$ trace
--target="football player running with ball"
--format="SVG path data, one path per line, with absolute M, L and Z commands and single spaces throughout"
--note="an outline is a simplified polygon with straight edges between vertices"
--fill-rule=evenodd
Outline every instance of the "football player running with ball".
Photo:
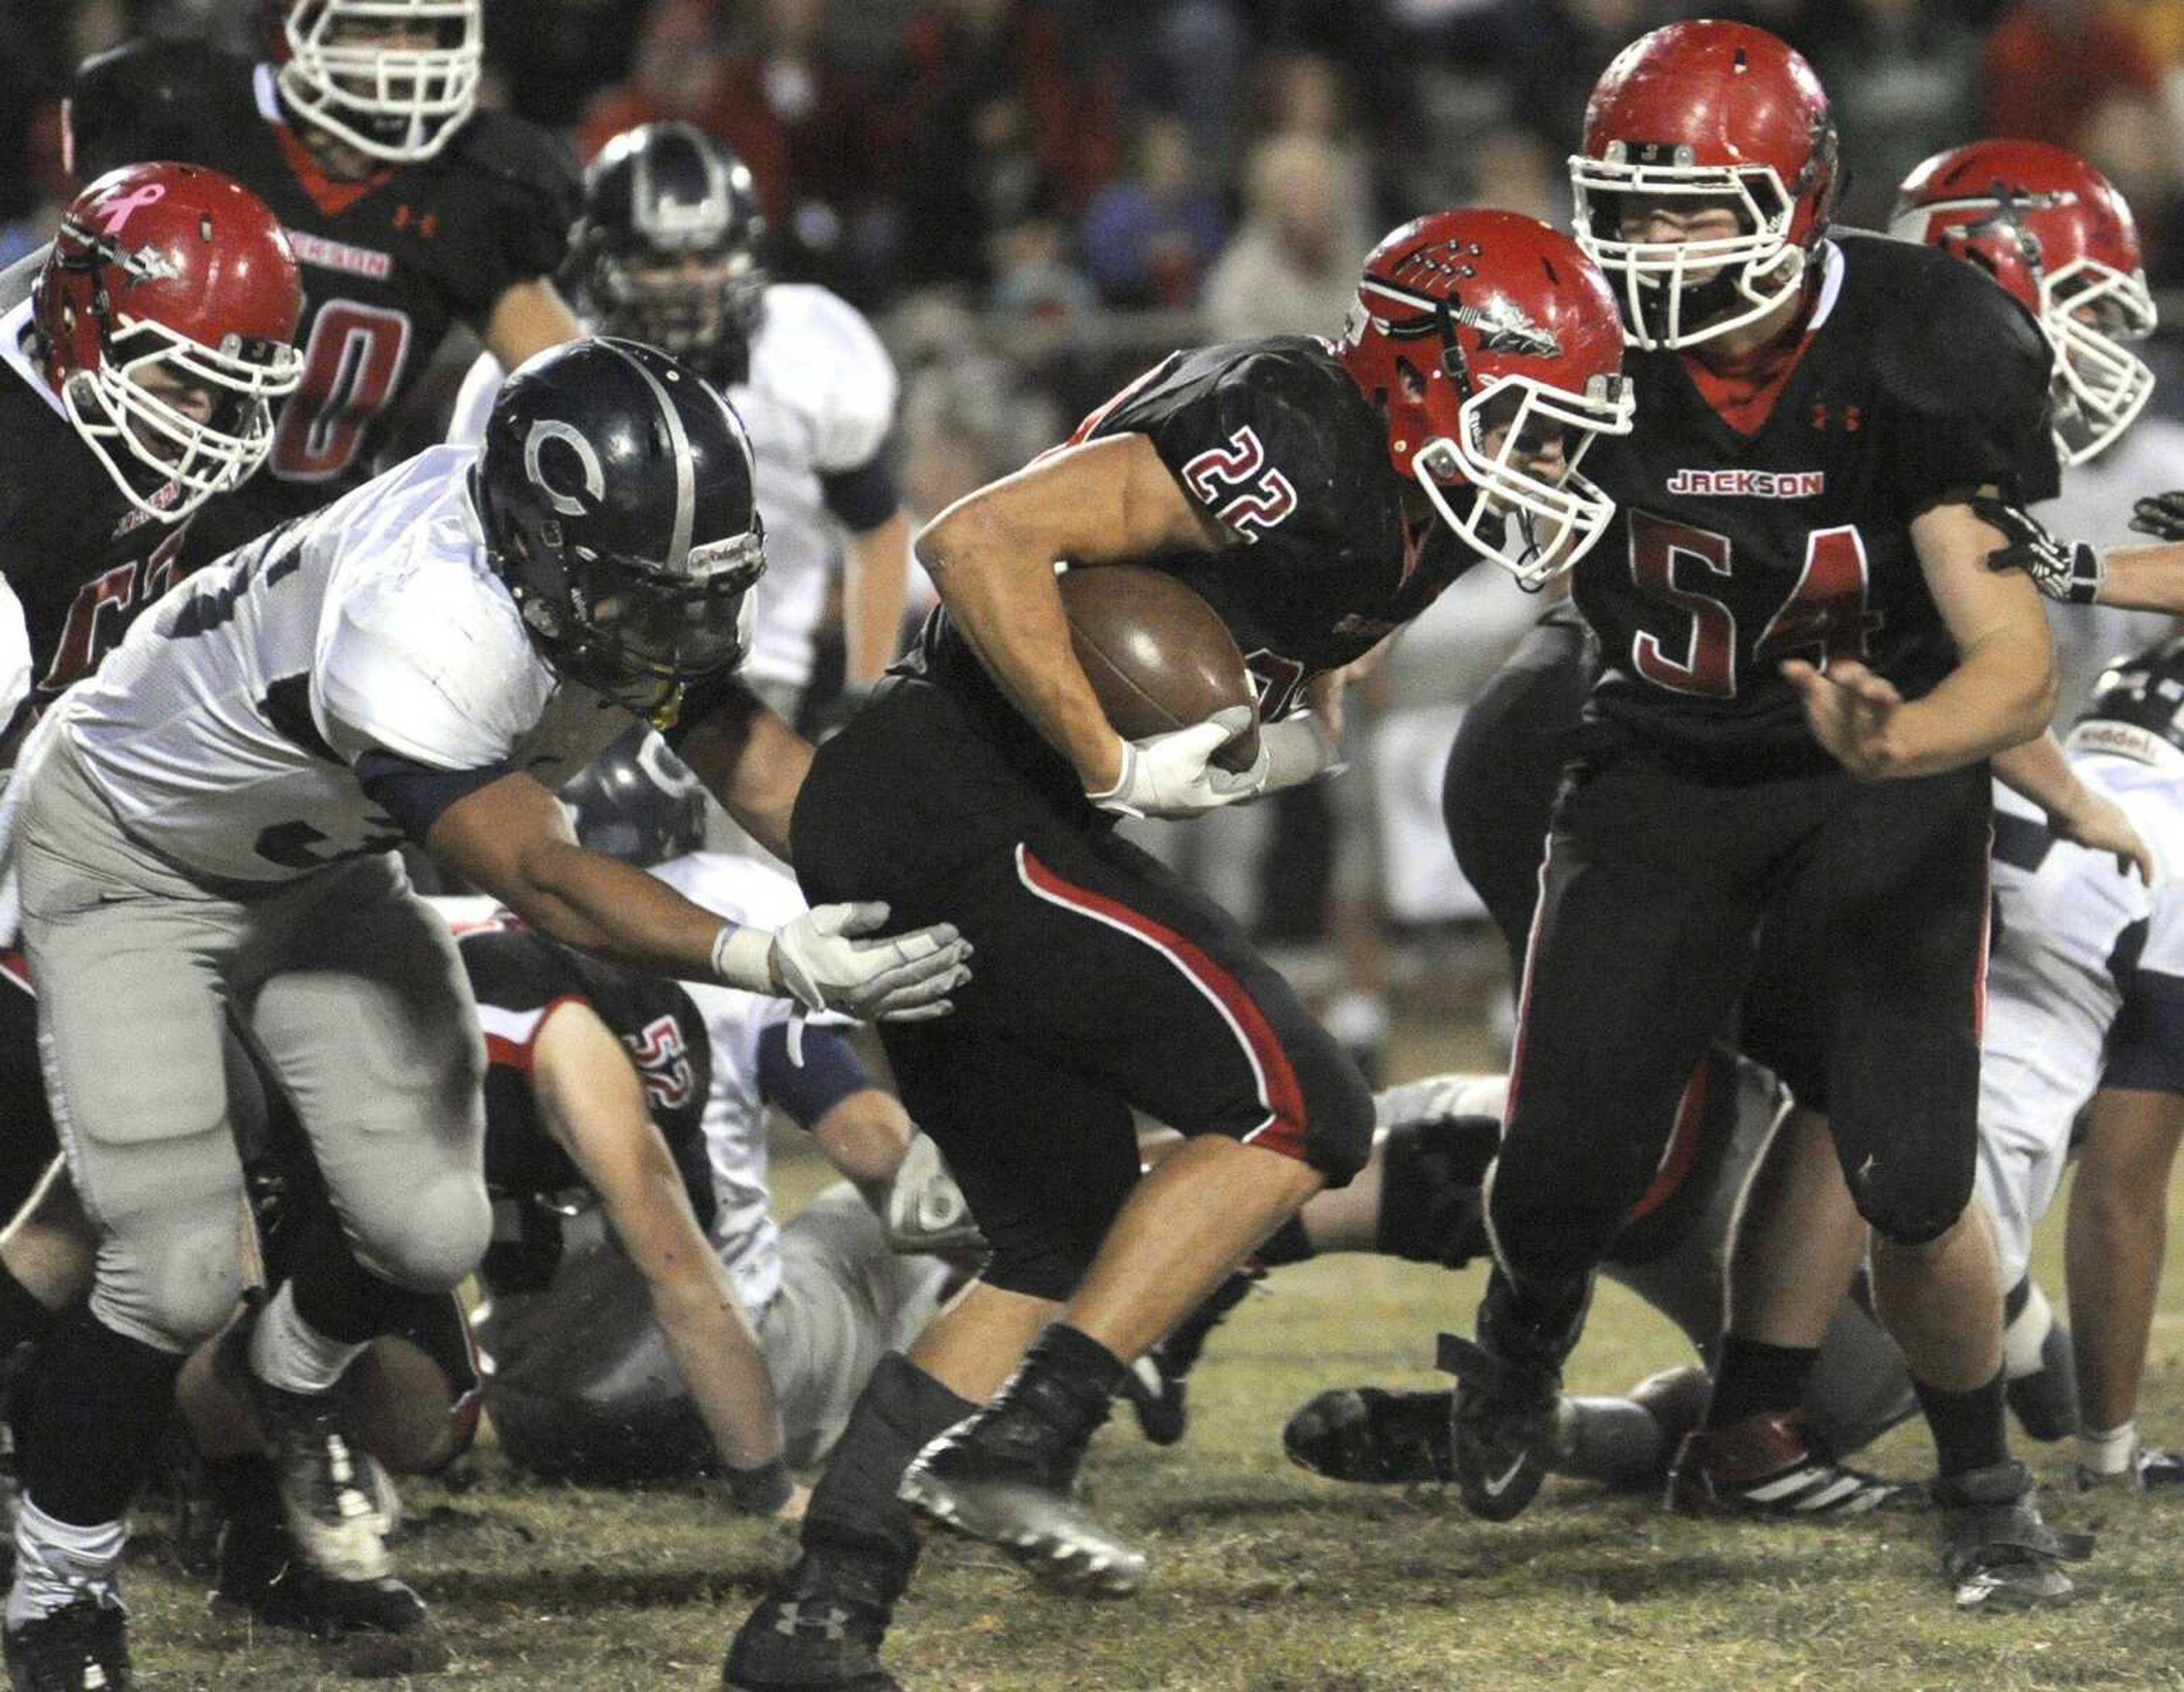
M 1073 1591 L 1126 1594 L 1143 1578 L 1144 1558 L 1072 1506 L 1072 1478 L 1126 1368 L 1316 1190 L 1348 1181 L 1368 1155 L 1373 1112 L 1364 1079 L 1226 915 L 1112 832 L 1118 815 L 1186 817 L 1315 777 L 1328 765 L 1342 673 L 1483 558 L 1541 580 L 1583 554 L 1611 514 L 1574 465 L 1596 439 L 1629 429 L 1621 326 L 1598 272 L 1568 238 L 1513 214 L 1457 211 L 1405 225 L 1370 255 L 1344 338 L 1273 337 L 1173 353 L 1088 418 L 1067 445 L 944 511 L 918 543 L 943 598 L 903 671 L 818 753 L 796 811 L 794 861 L 808 896 L 868 884 L 908 921 L 949 916 L 978 947 L 981 973 L 946 1031 L 884 1035 L 905 1106 L 947 1158 L 993 1254 L 973 1291 L 876 1371 L 812 1499 L 796 1569 L 743 1625 L 724 1679 L 744 1692 L 892 1687 L 877 1650 L 917 1551 L 911 1508 L 1009 1548 L 1045 1579 Z M 1248 660 L 1259 691 L 1260 757 L 1240 773 L 1211 761 L 1243 724 L 1219 719 L 1129 743 L 1112 727 L 1071 646 L 1054 561 L 1083 570 L 1125 562 L 1169 571 L 1208 601 Z M 1133 1106 L 1175 1127 L 1188 1141 L 1141 1183 Z
M 478 1262 L 491 1227 L 482 1161 L 484 1046 L 448 930 L 411 890 L 393 848 L 410 840 L 552 938 L 644 968 L 866 1015 L 934 1016 L 964 976 L 962 947 L 945 928 L 860 941 L 883 907 L 822 909 L 772 931 L 722 921 L 644 872 L 579 847 L 550 788 L 642 716 L 674 725 L 684 757 L 747 829 L 785 850 L 794 737 L 732 681 L 763 554 L 748 442 L 724 401 L 662 353 L 626 342 L 588 340 L 540 355 L 503 390 L 482 449 L 434 448 L 310 518 L 287 524 L 163 599 L 103 667 L 41 721 L 11 788 L 30 971 L 38 987 L 42 1055 L 73 1184 L 100 1239 L 92 1297 L 55 1329 L 18 1417 L 24 1492 L 3 1640 L 17 1688 L 114 1692 L 131 1684 L 117 1581 L 127 1504 L 157 1437 L 182 1357 L 229 1320 L 240 1295 L 242 1175 L 230 1123 L 222 1048 L 231 1008 L 297 1110 L 333 1205 L 289 1261 L 290 1278 L 237 1339 L 246 1389 L 274 1450 L 292 1532 L 320 1576 L 367 1583 L 390 1578 L 376 1512 L 364 1497 L 340 1382 L 371 1340 L 437 1301 Z M 136 1032 L 131 1062 L 111 1060 L 117 1018 Z
M 2048 347 L 2030 313 L 1955 259 L 1883 237 L 1830 234 L 1836 143 L 1824 91 L 1802 58 L 1764 31 L 1708 20 L 1656 30 L 1619 54 L 1596 85 L 1574 172 L 1580 239 L 1616 286 L 1633 337 L 1640 429 L 1588 460 L 1619 506 L 1615 532 L 1575 570 L 1575 603 L 1601 640 L 1602 667 L 1556 815 L 1524 982 L 1506 1133 L 1487 1188 L 1496 1263 L 1454 1400 L 1453 1458 L 1466 1506 L 1494 1520 L 1513 1517 L 1537 1490 L 1552 1444 L 1560 1366 L 1581 1327 L 1593 1273 L 1655 1175 L 1683 1087 L 1748 982 L 1760 926 L 1802 964 L 1811 1016 L 1793 1094 L 1826 1112 L 1850 1193 L 1872 1230 L 1875 1302 L 1903 1351 L 1936 1441 L 1949 1530 L 1944 1564 L 1962 1603 L 2038 1603 L 2067 1596 L 2063 1543 L 2039 1522 L 2029 1472 L 2008 1458 L 2003 1425 L 2003 1305 L 1988 1224 L 1971 1201 L 1977 1149 L 1979 1010 L 1986 939 L 1990 756 L 2040 734 L 2053 700 L 2053 648 L 2031 582 L 1986 566 L 1999 537 L 1971 505 L 1985 492 L 2036 499 L 2053 489 Z M 1763 1389 L 1774 1357 L 1737 1344 L 1734 1314 L 1723 1361 Z

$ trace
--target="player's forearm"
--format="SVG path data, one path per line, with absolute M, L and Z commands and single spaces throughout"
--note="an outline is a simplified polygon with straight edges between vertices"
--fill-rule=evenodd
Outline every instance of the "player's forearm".
M 2057 684 L 2052 643 L 2043 621 L 2025 626 L 2008 626 L 1981 637 L 1964 651 L 1958 666 L 1930 693 L 1901 710 L 1892 729 L 1889 774 L 1897 778 L 1916 777 L 1958 768 L 2029 741 L 2045 729 L 2052 715 Z
M 1997 779 L 2051 816 L 2075 815 L 2082 809 L 2089 792 L 2073 770 L 2052 731 L 2044 731 L 2031 739 L 1994 754 L 1992 767 Z
M 785 862 L 790 859 L 789 825 L 794 803 L 811 763 L 813 748 L 772 710 L 747 693 L 677 737 L 675 749 L 729 815 L 768 851 Z
M 1122 742 L 1108 721 L 1073 652 L 1052 561 L 1017 543 L 1006 526 L 973 502 L 956 507 L 921 537 L 918 551 L 957 627 L 1011 704 L 1077 771 L 1088 792 L 1112 788 L 1121 775 Z
M 611 859 L 571 846 L 542 850 L 526 857 L 518 875 L 502 886 L 487 888 L 532 927 L 559 941 L 634 967 L 686 980 L 716 980 L 715 952 L 723 926 L 721 917 L 684 899 L 657 878 Z M 765 982 L 737 982 L 767 991 Z
M 852 537 L 848 547 L 844 597 L 847 682 L 852 686 L 867 686 L 878 680 L 897 654 L 906 596 L 905 570 L 910 532 L 908 512 L 900 509 L 878 528 Z
M 2103 554 L 2101 585 L 2096 603 L 2106 607 L 2184 616 L 2184 543 L 2114 548 Z
M 705 1264 L 692 1264 L 686 1272 L 654 1280 L 650 1285 L 652 1308 L 679 1375 L 723 1462 L 734 1470 L 752 1471 L 780 1461 L 786 1439 L 775 1387 L 762 1350 L 732 1290 L 725 1269 L 707 1252 Z

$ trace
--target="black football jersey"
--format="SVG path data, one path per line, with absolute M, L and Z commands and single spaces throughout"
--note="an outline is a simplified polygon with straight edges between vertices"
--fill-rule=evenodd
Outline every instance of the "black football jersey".
M 9 444 L 0 458 L 0 572 L 22 604 L 32 659 L 33 691 L 0 737 L 0 765 L 9 761 L 24 726 L 67 686 L 91 672 L 142 610 L 175 580 L 184 526 L 164 523 L 136 509 L 77 432 L 28 350 L 29 303 L 0 300 L 0 434 Z
M 488 928 L 461 935 L 458 942 L 488 1044 L 486 1166 L 488 1185 L 498 1197 L 549 1194 L 582 1184 L 582 1178 L 539 1119 L 530 1083 L 531 1045 L 546 1010 L 570 999 L 588 1005 L 622 1043 L 641 1076 L 654 1121 L 669 1145 L 700 1222 L 710 1224 L 715 1205 L 702 1124 L 711 1080 L 711 1053 L 704 1019 L 682 988 L 668 979 L 607 964 L 521 927 Z
M 300 261 L 306 305 L 298 335 L 304 365 L 298 390 L 282 404 L 270 461 L 249 485 L 198 519 L 192 558 L 214 557 L 292 516 L 322 507 L 366 478 L 387 426 L 457 320 L 480 331 L 508 287 L 557 271 L 582 205 L 575 161 L 559 141 L 526 121 L 494 112 L 476 113 L 433 160 L 378 170 L 355 183 L 328 179 L 290 126 L 276 90 L 273 67 L 196 44 L 143 41 L 87 60 L 70 90 L 68 125 L 75 171 L 85 181 L 120 165 L 154 159 L 200 164 L 225 172 L 267 202 L 291 237 Z
M 1190 497 L 1240 537 L 1218 551 L 1139 560 L 1177 576 L 1209 601 L 1234 636 L 1255 678 L 1262 721 L 1286 715 L 1311 677 L 1352 662 L 1430 604 L 1475 558 L 1437 517 L 1406 515 L 1406 484 L 1390 463 L 1383 418 L 1320 339 L 1278 337 L 1175 353 L 1085 419 L 1071 442 L 1137 432 L 1146 436 Z M 970 705 L 978 727 L 1055 795 L 1083 803 L 1073 771 L 1006 701 L 942 608 L 932 614 L 903 669 L 952 689 Z
M 1732 780 L 1819 769 L 1830 761 L 1806 729 L 1796 697 L 1778 672 L 1785 659 L 1858 658 L 1910 698 L 1929 692 L 1955 664 L 1955 648 L 1928 590 L 1910 539 L 1911 520 L 1927 506 L 1990 482 L 2024 502 L 2051 497 L 2059 479 L 2048 422 L 2049 352 L 2034 320 L 2007 292 L 1970 265 L 1932 249 L 1875 236 L 1841 235 L 1839 277 L 1824 281 L 1814 327 L 1763 425 L 1748 437 L 1731 427 L 1698 389 L 1680 353 L 1632 353 L 1626 367 L 1635 387 L 1636 428 L 1629 437 L 1597 439 L 1582 467 L 1618 504 L 1616 521 L 1575 570 L 1575 599 L 1601 641 L 1602 669 L 1587 713 L 1594 733 L 1635 739 Z

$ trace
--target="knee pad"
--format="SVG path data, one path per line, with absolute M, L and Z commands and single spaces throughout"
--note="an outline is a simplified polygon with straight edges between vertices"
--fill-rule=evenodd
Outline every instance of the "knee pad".
M 1304 1156 L 1312 1166 L 1325 1176 L 1329 1188 L 1344 1188 L 1365 1167 L 1372 1151 L 1375 1120 L 1374 1102 L 1369 1086 L 1354 1064 L 1345 1061 L 1323 1086 L 1313 1088 L 1308 1098 Z
M 1100 1235 L 1087 1239 L 1075 1231 L 1059 1227 L 1043 1230 L 1019 1227 L 994 1241 L 992 1254 L 978 1278 L 1002 1291 L 1061 1304 L 1071 1298 L 1097 1252 Z
M 1375 1250 L 1410 1261 L 1458 1267 L 1488 1252 L 1481 1183 L 1499 1139 L 1499 1120 L 1483 1116 L 1457 1116 L 1442 1120 L 1405 1122 L 1391 1128 L 1383 1142 L 1382 1194 L 1375 1234 Z
M 452 1291 L 477 1266 L 491 1241 L 492 1209 L 485 1185 L 477 1172 L 446 1172 L 407 1189 L 363 1213 L 351 1212 L 352 1248 L 359 1261 L 376 1273 L 408 1290 L 426 1294 Z
M 186 1355 L 219 1331 L 235 1312 L 242 1297 L 242 1282 L 235 1205 L 231 1199 L 212 1212 L 194 1205 L 160 1216 L 161 1227 L 148 1235 L 134 1230 L 107 1243 L 88 1305 L 94 1316 L 113 1332 L 167 1354 Z
M 1961 1217 L 1973 1194 L 1972 1169 L 1968 1160 L 1960 1177 L 1955 1172 L 1924 1167 L 1910 1163 L 1865 1172 L 1851 1178 L 1849 1184 L 1860 1215 L 1883 1238 L 1903 1247 L 1925 1246 L 1944 1235 Z

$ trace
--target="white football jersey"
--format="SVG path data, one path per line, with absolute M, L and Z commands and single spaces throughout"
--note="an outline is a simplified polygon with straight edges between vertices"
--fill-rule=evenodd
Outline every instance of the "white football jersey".
M 176 586 L 131 631 L 96 676 L 73 689 L 51 715 L 133 836 L 179 865 L 235 882 L 284 880 L 401 843 L 401 831 L 364 793 L 352 765 L 375 748 L 448 772 L 510 765 L 553 787 L 598 754 L 632 721 L 627 711 L 585 687 L 558 681 L 532 645 L 510 592 L 484 561 L 482 533 L 466 487 L 472 448 L 433 448 L 305 520 L 276 530 Z
M 2123 757 L 2076 751 L 2070 759 L 2081 780 L 2123 807 L 2164 867 L 2164 875 L 2153 889 L 2117 871 L 2114 857 L 2053 840 L 2034 807 L 1997 785 L 1993 878 L 1997 927 L 1991 942 L 1981 1064 L 1981 1133 L 2031 1155 L 2065 1146 L 2074 1117 L 2134 1041 L 2162 1049 L 2184 989 L 2184 773 Z
M 751 651 L 740 672 L 748 681 L 804 687 L 810 680 L 816 627 L 840 544 L 839 526 L 825 505 L 822 476 L 858 469 L 878 455 L 892 426 L 898 394 L 897 373 L 876 334 L 856 309 L 817 285 L 776 283 L 766 288 L 764 315 L 752 344 L 749 381 L 730 386 L 727 395 L 747 428 L 756 459 L 758 505 L 765 525 L 767 568 L 756 592 L 756 628 Z M 488 353 L 474 364 L 461 388 L 448 435 L 451 442 L 479 442 L 504 371 Z
M 716 1197 L 713 1242 L 754 1322 L 779 1292 L 782 1277 L 779 1230 L 770 1212 L 766 1102 L 760 1092 L 760 1042 L 767 1029 L 787 1023 L 797 1010 L 792 1002 L 705 982 L 681 983 L 705 1020 L 712 1055 L 711 1088 L 703 1118 Z M 743 856 L 700 851 L 654 866 L 653 872 L 694 903 L 736 922 L 776 930 L 804 912 L 806 905 L 792 879 L 772 865 Z

